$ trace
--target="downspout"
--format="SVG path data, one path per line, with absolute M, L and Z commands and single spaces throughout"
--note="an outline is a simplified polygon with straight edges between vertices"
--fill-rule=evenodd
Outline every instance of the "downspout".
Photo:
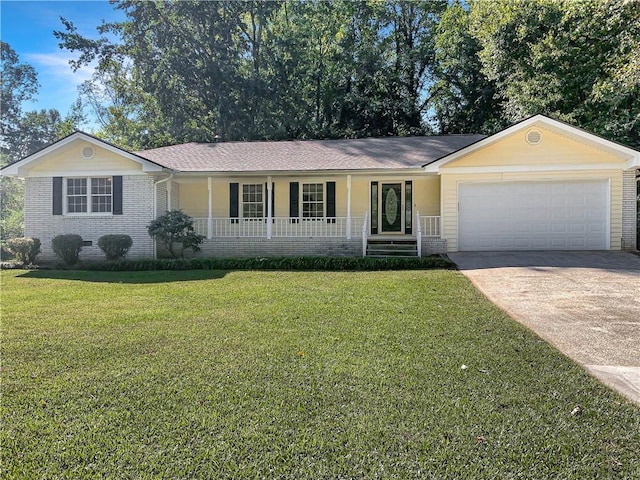
M 153 189 L 153 219 L 157 219 L 157 185 L 166 182 L 170 180 L 174 177 L 173 171 L 167 178 L 154 182 Z M 155 259 L 157 259 L 157 243 L 154 238 L 153 249 L 154 254 L 153 257 Z

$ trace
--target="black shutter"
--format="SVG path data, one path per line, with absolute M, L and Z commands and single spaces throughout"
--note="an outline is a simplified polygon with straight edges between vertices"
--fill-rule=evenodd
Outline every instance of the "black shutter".
M 239 216 L 239 183 L 230 183 L 230 217 L 233 219 L 237 219 Z M 232 220 L 232 223 L 237 223 L 239 220 Z
M 299 182 L 290 182 L 290 209 L 289 216 L 292 218 L 299 218 Z M 297 220 L 293 220 L 292 222 L 297 222 Z
M 412 234 L 413 216 L 413 212 L 412 208 L 413 204 L 412 185 L 412 181 L 406 181 L 405 184 L 405 234 Z
M 53 207 L 53 215 L 62 215 L 63 211 L 63 177 L 53 177 L 53 197 L 52 201 Z
M 122 176 L 113 176 L 112 178 L 113 210 L 113 215 L 123 215 L 123 180 Z
M 371 234 L 374 235 L 378 234 L 378 182 L 371 182 L 371 190 L 370 194 L 371 202 L 371 214 L 370 216 Z
M 335 223 L 336 210 L 335 199 L 335 182 L 326 182 L 326 193 L 327 197 L 326 206 L 326 215 L 330 220 L 327 221 L 330 223 Z

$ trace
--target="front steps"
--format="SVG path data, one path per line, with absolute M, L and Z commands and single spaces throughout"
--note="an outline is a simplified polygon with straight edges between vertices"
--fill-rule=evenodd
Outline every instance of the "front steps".
M 366 257 L 373 257 L 382 258 L 387 257 L 418 257 L 417 242 L 415 238 L 399 237 L 380 237 L 378 238 L 368 238 L 367 245 Z

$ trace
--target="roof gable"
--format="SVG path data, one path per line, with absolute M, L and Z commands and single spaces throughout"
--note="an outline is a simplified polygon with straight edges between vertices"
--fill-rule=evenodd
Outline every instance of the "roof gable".
M 528 132 L 538 130 L 542 132 L 549 132 L 553 135 L 563 137 L 600 151 L 604 153 L 603 158 L 617 160 L 624 163 L 625 168 L 640 167 L 640 152 L 590 133 L 566 123 L 541 115 L 536 115 L 513 125 L 508 128 L 443 157 L 436 161 L 424 166 L 426 172 L 437 172 L 443 167 L 455 166 L 464 164 L 463 159 L 469 155 L 476 154 L 484 149 L 488 150 L 496 144 L 516 135 L 522 135 L 522 143 L 526 145 L 524 139 Z M 543 139 L 541 145 L 545 144 Z
M 56 168 L 66 171 L 75 161 L 75 171 L 88 173 L 109 170 L 133 169 L 143 172 L 163 171 L 164 167 L 150 160 L 139 156 L 83 132 L 77 131 L 70 135 L 18 161 L 6 166 L 0 171 L 1 175 L 22 177 L 29 176 L 31 172 L 50 173 L 46 166 L 46 162 L 64 158 L 66 154 L 70 157 L 64 166 Z M 89 149 L 80 154 L 83 147 L 92 147 L 94 153 Z M 76 165 L 81 161 L 86 162 L 81 165 Z M 96 152 L 103 153 L 97 157 Z M 91 162 L 95 155 L 95 161 Z M 96 164 L 101 162 L 105 165 Z

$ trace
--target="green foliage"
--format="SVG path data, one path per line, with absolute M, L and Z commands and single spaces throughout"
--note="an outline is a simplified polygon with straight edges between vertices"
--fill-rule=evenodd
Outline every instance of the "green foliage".
M 478 53 L 484 75 L 497 87 L 497 97 L 504 111 L 503 116 L 510 123 L 534 114 L 543 113 L 573 123 L 602 136 L 637 147 L 640 143 L 640 64 L 637 60 L 640 56 L 640 2 L 619 0 L 604 2 L 564 0 L 560 1 L 540 0 L 514 2 L 505 0 L 493 2 L 471 1 L 469 31 L 482 47 Z
M 433 256 L 418 258 L 372 258 L 350 257 L 310 257 L 262 257 L 240 258 L 205 258 L 142 260 L 132 260 L 116 262 L 87 262 L 83 264 L 83 269 L 101 271 L 196 270 L 287 270 L 310 271 L 368 271 L 391 270 L 408 270 L 442 268 L 454 268 L 453 263 L 444 257 L 438 256 Z
M 76 130 L 79 124 L 83 122 L 84 118 L 81 104 L 76 102 L 71 112 L 67 117 L 63 118 L 59 111 L 54 109 L 26 112 L 19 120 L 17 130 L 14 135 L 11 150 L 12 158 L 17 159 L 25 157 L 30 154 L 43 148 Z
M 97 114 L 107 139 L 122 145 L 146 148 L 190 141 L 213 141 L 217 134 L 226 140 L 359 137 L 424 133 L 429 127 L 423 120 L 429 107 L 423 94 L 432 69 L 434 27 L 446 6 L 446 2 L 352 2 L 344 0 L 328 2 L 240 2 L 227 0 L 215 2 L 116 2 L 115 7 L 126 12 L 127 20 L 119 24 L 104 24 L 99 27 L 100 39 L 83 38 L 71 22 L 63 20 L 64 30 L 55 33 L 64 48 L 81 54 L 74 68 L 97 59 L 98 65 L 94 78 L 82 87 L 84 97 Z
M 25 265 L 30 265 L 34 264 L 37 256 L 41 250 L 41 241 L 37 238 L 23 237 L 25 238 L 14 238 L 7 240 L 6 244 L 8 248 L 19 262 Z
M 180 245 L 180 258 L 184 257 L 184 249 L 191 249 L 194 253 L 200 250 L 199 246 L 205 238 L 203 235 L 196 234 L 193 225 L 193 221 L 191 217 L 179 210 L 175 210 L 167 212 L 154 220 L 147 227 L 149 235 L 160 240 L 163 244 L 173 259 L 178 257 L 177 253 L 174 249 L 176 244 Z
M 3 176 L 0 180 L 0 239 L 7 239 L 11 238 L 22 237 L 23 233 L 23 194 L 24 188 L 23 181 Z
M 105 253 L 107 260 L 118 260 L 124 258 L 131 247 L 133 242 L 129 235 L 120 234 L 102 235 L 98 240 L 98 247 Z
M 9 250 L 7 246 L 6 241 L 2 240 L 0 240 L 0 261 L 4 261 L 9 260 L 14 258 L 14 254 Z
M 9 44 L 1 41 L 2 63 L 2 89 L 0 110 L 2 113 L 0 143 L 0 151 L 4 155 L 3 164 L 16 161 L 73 132 L 84 119 L 83 108 L 80 101 L 76 101 L 65 118 L 55 109 L 23 112 L 23 103 L 35 99 L 39 86 L 35 69 L 31 65 L 19 62 L 19 57 Z
M 2 84 L 0 112 L 2 112 L 0 124 L 0 167 L 16 161 L 73 132 L 84 119 L 81 103 L 78 101 L 73 105 L 69 114 L 63 119 L 58 111 L 52 109 L 23 113 L 23 103 L 34 99 L 39 86 L 35 69 L 31 65 L 19 62 L 19 57 L 9 44 L 1 41 L 2 65 Z M 0 177 L 0 239 L 23 237 L 23 185 L 21 180 L 4 177 Z
M 120 0 L 114 6 L 126 12 L 126 22 L 99 26 L 100 39 L 83 38 L 71 22 L 63 20 L 65 32 L 55 32 L 63 48 L 80 53 L 75 69 L 96 59 L 98 64 L 94 78 L 82 87 L 83 97 L 95 110 L 107 139 L 130 148 L 148 148 L 191 141 L 212 141 L 218 135 L 226 140 L 332 138 L 422 134 L 435 128 L 439 133 L 491 133 L 533 114 L 544 113 L 578 125 L 593 132 L 636 147 L 640 142 L 640 2 L 617 0 L 597 3 L 591 0 L 404 1 L 262 2 L 136 2 Z
M 454 1 L 447 9 L 437 26 L 435 44 L 435 64 L 434 81 L 429 90 L 434 108 L 433 120 L 437 125 L 439 133 L 445 134 L 466 133 L 475 133 L 492 134 L 506 125 L 501 107 L 495 82 L 487 78 L 482 71 L 482 64 L 478 55 L 481 51 L 481 46 L 470 30 L 469 9 Z
M 54 252 L 66 265 L 70 266 L 75 265 L 78 261 L 80 252 L 82 249 L 83 243 L 82 236 L 75 234 L 66 234 L 62 235 L 58 235 L 52 239 L 52 248 Z
M 1 114 L 0 119 L 0 152 L 5 153 L 10 152 L 11 146 L 17 144 L 14 137 L 19 131 L 18 127 L 22 113 L 22 104 L 27 101 L 32 100 L 37 92 L 39 86 L 35 69 L 30 64 L 20 63 L 18 55 L 6 42 L 0 41 L 1 76 L 0 109 Z

